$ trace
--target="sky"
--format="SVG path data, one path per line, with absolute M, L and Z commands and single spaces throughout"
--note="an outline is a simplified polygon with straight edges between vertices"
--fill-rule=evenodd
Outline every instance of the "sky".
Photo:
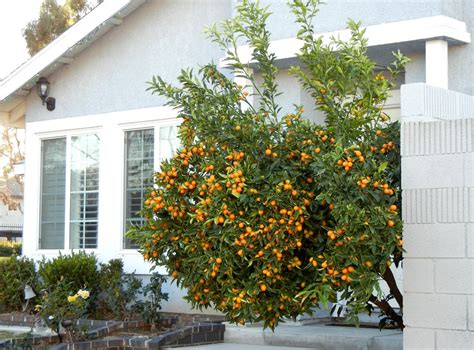
M 22 29 L 26 26 L 27 22 L 37 18 L 42 0 L 0 0 L 0 79 L 6 76 L 29 58 L 25 41 L 22 35 Z M 65 3 L 61 0 L 57 3 Z
M 30 20 L 35 19 L 39 12 L 40 5 L 42 0 L 0 0 L 0 80 L 10 73 L 29 58 L 25 41 L 22 35 L 22 30 Z M 0 168 L 1 170 L 8 160 L 0 158 Z

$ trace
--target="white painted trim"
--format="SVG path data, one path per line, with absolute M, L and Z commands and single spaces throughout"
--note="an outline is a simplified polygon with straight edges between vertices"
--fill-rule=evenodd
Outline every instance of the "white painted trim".
M 110 23 L 116 25 L 114 26 L 118 26 L 122 24 L 123 22 L 123 20 L 115 17 L 111 17 L 108 21 Z
M 72 132 L 70 132 L 65 135 L 66 137 L 66 145 L 65 164 L 66 162 L 65 171 L 65 197 L 64 220 L 64 250 L 69 252 L 70 248 L 70 228 L 71 224 L 70 220 L 71 204 L 71 170 L 72 146 L 71 142 L 72 136 Z M 82 133 L 88 133 L 89 129 L 81 130 Z M 41 202 L 41 189 L 38 194 Z M 99 166 L 99 177 L 101 173 L 100 165 Z M 98 220 L 100 217 L 100 211 L 99 209 Z M 39 237 L 41 237 L 41 227 L 39 233 L 40 233 Z M 91 251 L 91 248 L 86 250 Z M 100 185 L 100 178 L 99 180 L 99 187 Z M 42 209 L 40 208 L 40 214 Z M 39 218 L 41 221 L 41 216 Z M 100 158 L 100 151 L 99 156 L 100 160 Z M 44 140 L 43 138 L 40 140 Z M 94 249 L 94 251 L 98 249 Z M 100 203 L 99 206 L 100 209 Z M 38 223 L 39 226 L 39 220 Z
M 133 2 L 139 6 L 146 0 L 115 0 L 111 1 L 105 1 L 84 17 L 55 40 L 8 76 L 0 82 L 0 102 L 12 94 L 33 78 L 38 78 L 40 73 L 50 65 L 60 58 L 70 49 L 95 29 L 118 13 L 122 9 Z M 118 22 L 113 20 L 110 25 L 114 25 Z
M 107 261 L 113 258 L 123 258 L 127 272 L 135 270 L 140 274 L 148 274 L 152 264 L 144 262 L 142 257 L 137 251 L 122 249 L 123 230 L 124 180 L 124 131 L 129 130 L 179 124 L 176 111 L 168 107 L 153 107 L 148 108 L 92 115 L 26 123 L 26 136 L 28 140 L 26 147 L 25 176 L 25 201 L 24 216 L 29 219 L 24 222 L 24 254 L 30 258 L 39 259 L 43 256 L 53 257 L 58 255 L 58 250 L 39 250 L 39 227 L 41 200 L 40 196 L 41 180 L 39 174 L 41 170 L 41 140 L 65 136 L 69 138 L 73 135 L 93 133 L 99 133 L 100 137 L 99 218 L 98 248 L 85 250 L 96 253 L 100 261 Z M 65 254 L 69 253 L 69 237 L 65 231 L 65 249 L 59 250 Z M 164 268 L 159 268 L 158 272 L 165 273 Z
M 365 35 L 368 39 L 368 47 L 416 41 L 425 41 L 430 39 L 443 38 L 456 44 L 466 44 L 471 42 L 471 36 L 466 27 L 465 23 L 450 17 L 444 16 L 434 16 L 422 18 L 375 25 L 365 27 Z M 275 40 L 270 43 L 270 52 L 275 54 L 277 61 L 296 57 L 303 45 L 301 40 L 294 38 Z M 338 38 L 345 41 L 350 38 L 350 31 L 347 29 L 337 31 L 315 34 L 321 37 L 324 44 L 330 44 L 332 37 Z M 252 49 L 249 45 L 238 46 L 238 55 L 244 64 L 252 64 Z M 220 61 L 220 67 L 230 67 L 223 57 Z
M 36 134 L 45 134 L 59 132 L 68 132 L 69 130 L 86 129 L 92 129 L 100 126 L 117 125 L 139 125 L 145 122 L 152 122 L 158 120 L 175 120 L 177 116 L 176 110 L 166 106 L 161 106 L 157 107 L 152 107 L 122 111 L 103 113 L 92 115 L 54 119 L 32 122 L 27 123 L 28 129 Z
M 446 40 L 438 39 L 434 39 L 426 41 L 425 46 L 425 54 L 426 84 L 446 89 L 448 89 L 448 44 Z
M 37 194 L 39 206 L 37 211 L 38 215 L 36 224 L 37 226 L 37 230 L 36 249 L 40 251 L 56 251 L 49 249 L 40 249 L 39 243 L 41 234 L 40 224 L 42 207 L 41 206 L 41 161 L 42 157 L 41 150 L 41 142 L 44 140 L 60 138 L 66 138 L 65 171 L 66 175 L 65 180 L 65 186 L 64 227 L 64 247 L 62 250 L 66 252 L 70 250 L 70 230 L 71 188 L 71 151 L 72 137 L 77 136 L 95 134 L 99 136 L 99 140 L 101 141 L 103 133 L 101 127 L 96 127 L 94 128 L 88 128 L 73 130 L 69 130 L 66 132 L 55 131 L 50 133 L 43 133 L 37 134 L 37 139 L 39 142 L 39 154 L 38 158 L 40 159 L 39 166 L 37 169 L 39 176 L 39 181 Z M 99 143 L 99 161 L 106 154 L 101 142 Z M 84 250 L 88 252 L 95 252 L 100 248 L 89 248 Z M 100 193 L 99 196 L 99 209 L 98 226 L 100 226 Z M 102 163 L 99 163 L 99 177 L 102 173 Z M 99 187 L 101 182 L 99 178 Z
M 70 57 L 63 56 L 59 58 L 58 58 L 57 62 L 67 65 L 72 64 L 74 61 L 74 59 Z
M 175 119 L 162 119 L 158 121 L 135 122 L 129 123 L 122 123 L 119 125 L 121 134 L 122 141 L 125 141 L 125 134 L 127 131 L 153 129 L 154 133 L 154 170 L 155 172 L 159 171 L 159 159 L 160 129 L 161 127 L 172 126 L 177 126 L 180 124 L 180 120 Z M 123 146 L 119 155 L 121 160 L 120 166 L 121 172 L 121 184 L 122 188 L 120 201 L 121 203 L 121 212 L 120 219 L 122 224 L 121 231 L 121 237 L 119 250 L 120 254 L 142 256 L 137 250 L 124 248 L 123 243 L 125 233 L 124 229 L 125 215 L 125 150 Z
M 254 75 L 254 70 L 251 68 L 245 67 L 242 72 L 238 71 L 234 71 L 234 82 L 238 85 L 242 86 L 242 91 L 249 93 L 245 100 L 240 102 L 241 106 L 244 111 L 248 110 L 250 108 L 249 104 L 253 106 L 254 102 L 254 87 L 249 79 L 243 76 L 244 74 L 250 76 Z

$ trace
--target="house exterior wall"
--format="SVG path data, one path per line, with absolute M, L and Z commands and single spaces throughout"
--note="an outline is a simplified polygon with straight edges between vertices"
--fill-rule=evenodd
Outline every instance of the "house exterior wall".
M 148 81 L 155 75 L 161 75 L 167 82 L 177 83 L 176 78 L 182 68 L 198 66 L 213 61 L 217 63 L 224 53 L 208 40 L 203 32 L 203 27 L 230 17 L 231 8 L 229 1 L 191 0 L 180 1 L 164 0 L 162 1 L 148 1 L 127 17 L 122 24 L 114 28 L 77 56 L 71 64 L 63 66 L 48 78 L 51 83 L 51 96 L 56 97 L 56 109 L 51 112 L 46 110 L 34 92 L 27 97 L 26 122 L 73 117 L 163 105 L 164 100 L 146 91 Z
M 474 23 L 474 2 L 462 0 L 403 0 L 399 1 L 385 0 L 333 0 L 320 5 L 320 11 L 315 20 L 316 32 L 329 32 L 339 30 L 346 27 L 347 18 L 357 21 L 361 21 L 363 26 L 373 25 L 439 15 L 444 15 L 466 22 L 469 31 L 473 35 Z M 474 60 L 474 49 L 473 45 L 449 47 L 449 89 L 468 94 L 474 95 L 474 72 L 471 68 Z M 260 3 L 264 6 L 268 5 L 272 14 L 269 18 L 268 25 L 269 30 L 272 34 L 272 40 L 296 37 L 297 27 L 294 21 L 294 17 L 287 5 L 287 0 L 261 0 Z M 415 61 L 410 68 L 411 78 L 416 76 L 416 82 L 424 82 L 424 48 L 420 47 L 416 52 L 404 52 Z M 239 0 L 232 0 L 234 10 Z
M 222 50 L 205 38 L 203 27 L 229 17 L 238 0 L 220 1 L 216 0 L 178 1 L 166 0 L 162 1 L 148 1 L 128 17 L 123 24 L 113 29 L 74 59 L 73 63 L 59 68 L 49 79 L 51 83 L 51 93 L 56 99 L 56 109 L 52 112 L 47 111 L 35 94 L 29 94 L 27 101 L 26 122 L 110 112 L 162 105 L 164 100 L 145 91 L 147 82 L 154 75 L 160 75 L 168 81 L 176 83 L 176 78 L 181 68 L 198 66 L 212 61 L 217 62 L 223 55 Z M 473 33 L 472 26 L 474 22 L 474 3 L 460 0 L 421 0 L 409 1 L 410 6 L 403 6 L 399 1 L 373 0 L 338 0 L 321 5 L 316 21 L 317 32 L 327 32 L 344 28 L 348 17 L 362 21 L 363 26 L 438 15 L 446 15 L 466 22 L 469 31 Z M 473 45 L 449 47 L 449 89 L 474 95 L 474 71 L 470 69 L 474 56 Z M 263 0 L 261 5 L 269 5 L 272 14 L 269 18 L 268 26 L 274 40 L 295 37 L 296 28 L 286 0 Z M 424 49 L 406 53 L 413 60 L 407 69 L 407 82 L 425 82 Z
M 336 0 L 334 1 L 329 1 L 319 6 L 320 10 L 316 18 L 315 25 L 317 32 L 329 32 L 339 30 L 346 27 L 347 20 L 350 18 L 356 21 L 362 21 L 363 25 L 373 25 L 383 23 L 413 19 L 444 14 L 462 20 L 462 14 L 461 10 L 463 2 L 462 0 L 406 0 L 399 1 L 383 0 Z M 270 6 L 270 10 L 273 14 L 269 19 L 269 27 L 273 40 L 285 38 L 296 37 L 297 26 L 294 22 L 294 17 L 287 5 L 287 0 L 261 0 L 260 3 L 264 6 Z M 239 2 L 239 0 L 234 0 L 234 3 Z
M 404 320 L 406 327 L 404 334 L 404 349 L 472 349 L 474 345 L 474 97 L 422 84 L 409 84 L 402 87 L 401 97 L 402 115 L 402 171 L 404 238 L 406 252 L 404 256 Z

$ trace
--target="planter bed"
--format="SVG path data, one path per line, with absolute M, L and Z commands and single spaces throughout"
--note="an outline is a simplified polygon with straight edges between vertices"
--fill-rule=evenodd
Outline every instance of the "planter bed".
M 150 327 L 142 321 L 113 321 L 79 320 L 77 325 L 86 325 L 90 327 L 88 331 L 88 340 L 71 343 L 59 343 L 58 335 L 41 335 L 29 334 L 22 338 L 0 340 L 0 348 L 16 348 L 20 349 L 26 345 L 30 345 L 33 350 L 77 350 L 96 349 L 100 350 L 111 349 L 119 350 L 159 349 L 163 346 L 177 346 L 203 344 L 223 342 L 224 337 L 225 325 L 217 322 L 197 322 L 176 328 L 178 317 L 166 317 L 161 322 L 161 326 L 168 329 L 159 334 L 150 334 Z M 15 314 L 2 314 L 0 318 L 0 325 L 34 327 L 34 319 L 31 315 Z

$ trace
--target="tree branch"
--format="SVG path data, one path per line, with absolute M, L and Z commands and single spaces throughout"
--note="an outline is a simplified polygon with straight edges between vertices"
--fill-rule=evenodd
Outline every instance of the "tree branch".
M 376 299 L 378 298 L 373 295 L 369 298 L 370 303 L 371 302 L 380 308 L 383 312 L 386 315 L 392 320 L 396 322 L 402 331 L 403 330 L 405 326 L 404 325 L 402 316 L 396 313 L 394 310 L 386 300 L 382 300 Z
M 403 308 L 403 296 L 398 287 L 393 274 L 392 270 L 388 266 L 383 274 L 383 278 L 389 287 L 390 291 L 390 292 L 395 298 L 395 299 L 400 307 L 401 308 Z

